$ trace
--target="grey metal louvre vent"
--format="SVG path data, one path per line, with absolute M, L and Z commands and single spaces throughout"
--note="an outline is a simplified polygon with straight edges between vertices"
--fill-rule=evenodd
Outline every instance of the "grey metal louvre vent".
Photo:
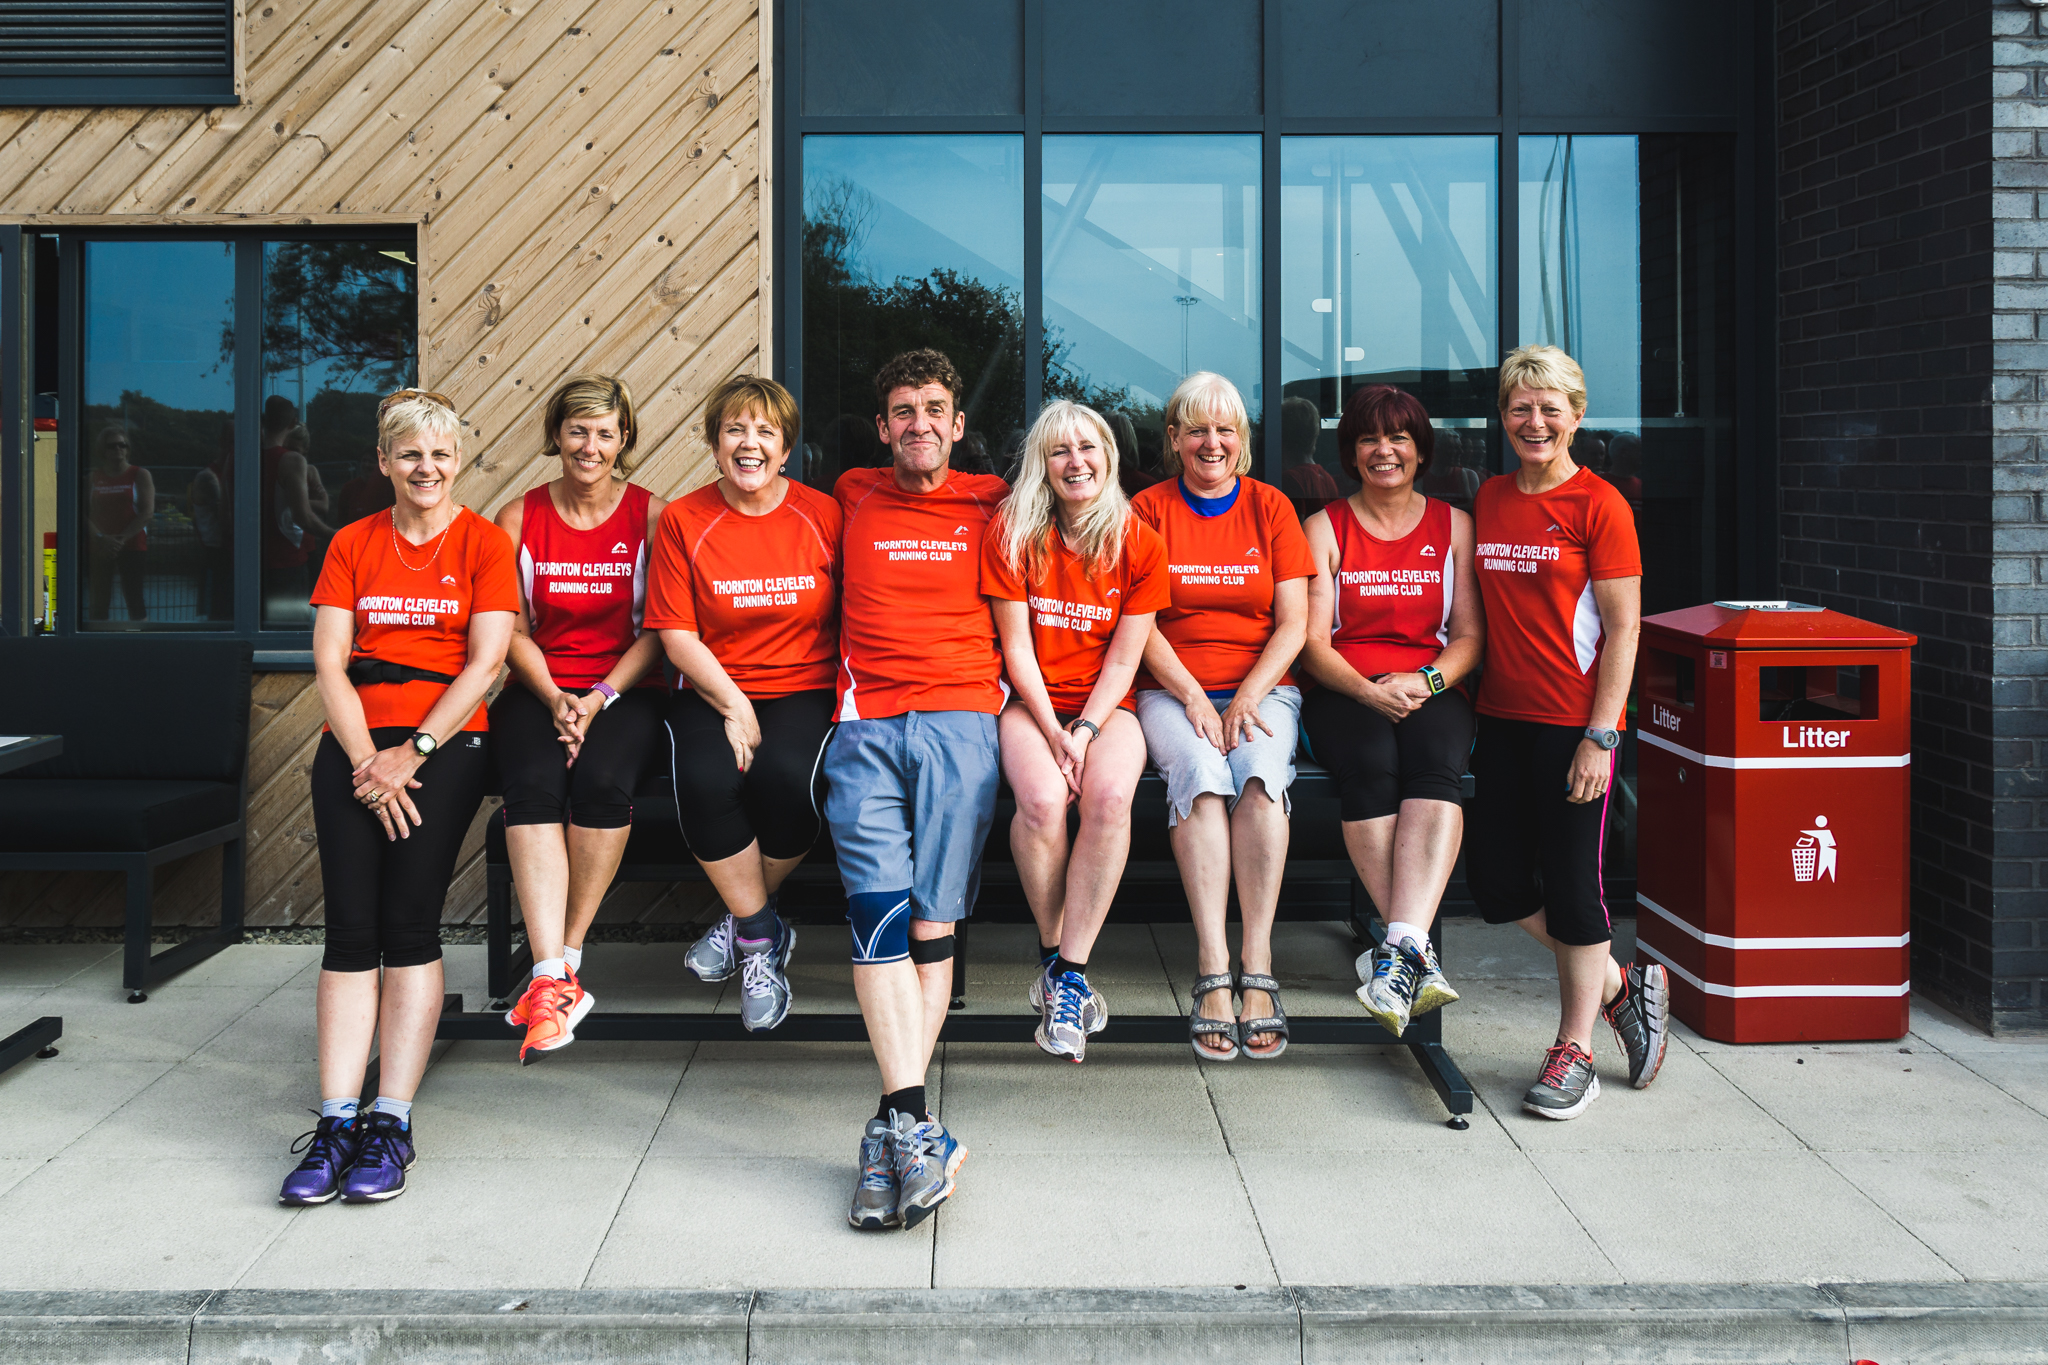
M 235 104 L 232 1 L 223 0 L 0 0 L 0 105 L 66 105 Z

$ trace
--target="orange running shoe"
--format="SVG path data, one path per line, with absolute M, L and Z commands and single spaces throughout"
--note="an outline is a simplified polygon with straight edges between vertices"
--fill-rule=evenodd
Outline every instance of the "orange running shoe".
M 565 980 L 542 975 L 534 979 L 516 1009 L 529 1020 L 520 1052 L 521 1065 L 529 1065 L 543 1054 L 565 1047 L 574 1041 L 574 1028 L 594 1006 L 594 996 L 582 988 L 573 974 Z

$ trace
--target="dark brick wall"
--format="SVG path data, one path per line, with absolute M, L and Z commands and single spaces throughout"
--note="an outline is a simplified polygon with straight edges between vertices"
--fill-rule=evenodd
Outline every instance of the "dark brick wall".
M 1992 327 L 1991 0 L 1783 0 L 1776 6 L 1779 203 L 1779 450 L 1784 593 L 1919 634 L 1914 680 L 1913 923 L 1915 988 L 1991 1024 L 2000 879 L 2013 875 L 1995 847 L 2009 753 L 1994 738 Z

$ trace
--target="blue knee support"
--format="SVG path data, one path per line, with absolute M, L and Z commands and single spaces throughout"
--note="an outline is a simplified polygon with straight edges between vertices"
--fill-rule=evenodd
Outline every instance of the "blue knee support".
M 905 960 L 909 957 L 910 890 L 858 893 L 850 895 L 847 918 L 852 928 L 852 961 L 856 964 L 874 965 Z

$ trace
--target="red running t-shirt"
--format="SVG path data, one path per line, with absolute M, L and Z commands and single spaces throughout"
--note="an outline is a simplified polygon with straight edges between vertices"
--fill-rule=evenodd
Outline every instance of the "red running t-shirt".
M 841 513 L 834 500 L 792 480 L 780 505 L 765 516 L 748 516 L 731 508 L 715 483 L 669 503 L 661 517 L 653 554 L 647 628 L 695 630 L 738 688 L 750 698 L 768 699 L 831 686 L 835 674 Z
M 993 620 L 979 585 L 983 534 L 1009 488 L 998 476 L 951 471 L 945 483 L 930 493 L 908 494 L 896 484 L 892 468 L 847 470 L 838 480 L 834 492 L 845 516 L 837 719 L 884 718 L 914 711 L 1000 712 L 1004 698 Z
M 1011 568 L 1002 551 L 1000 518 L 983 542 L 980 576 L 982 593 L 988 597 L 1029 603 L 1033 649 L 1054 711 L 1066 717 L 1082 712 L 1100 674 L 1112 636 L 1124 614 L 1158 613 L 1170 603 L 1165 542 L 1148 525 L 1134 517 L 1127 519 L 1121 558 L 1090 575 L 1081 559 L 1055 534 L 1046 562 L 1027 588 L 1023 573 Z M 1134 710 L 1134 691 L 1120 699 L 1119 706 Z
M 444 533 L 439 545 L 414 546 L 395 537 L 391 512 L 365 518 L 338 531 L 330 544 L 310 603 L 352 611 L 355 618 L 352 660 L 368 658 L 453 676 L 467 664 L 469 623 L 474 613 L 519 610 L 519 595 L 512 544 L 499 528 L 464 507 Z M 371 684 L 357 688 L 368 727 L 419 727 L 445 690 L 448 684 L 415 681 L 398 684 Z M 487 708 L 482 702 L 462 728 L 466 731 L 488 730 Z
M 1642 575 L 1632 511 L 1620 491 L 1583 467 L 1559 487 L 1535 496 L 1519 491 L 1513 474 L 1495 476 L 1482 485 L 1475 499 L 1476 570 L 1487 622 L 1486 657 L 1477 710 L 1484 715 L 1575 727 L 1611 722 L 1617 729 L 1625 726 L 1625 710 L 1612 718 L 1591 715 L 1605 633 L 1592 585 L 1596 581 Z
M 1393 672 L 1412 672 L 1433 661 L 1448 643 L 1448 625 L 1455 593 L 1451 508 L 1439 499 L 1427 499 L 1420 522 L 1408 535 L 1394 542 L 1378 538 L 1365 529 L 1347 497 L 1325 507 L 1339 552 L 1331 644 L 1334 650 L 1366 678 Z
M 612 515 L 596 528 L 580 531 L 561 518 L 547 485 L 530 490 L 523 499 L 518 565 L 533 639 L 543 654 L 556 687 L 585 691 L 606 677 L 637 638 L 642 624 L 647 586 L 647 489 L 629 483 Z M 640 685 L 661 685 L 656 669 Z
M 1221 516 L 1203 518 L 1189 506 L 1176 477 L 1146 488 L 1131 501 L 1134 514 L 1157 531 L 1166 543 L 1172 602 L 1158 614 L 1157 628 L 1205 691 L 1234 690 L 1253 669 L 1274 632 L 1274 593 L 1278 582 L 1314 576 L 1316 566 L 1290 499 L 1272 486 L 1240 476 L 1237 501 Z M 1162 686 L 1141 668 L 1136 687 L 1153 690 Z M 1278 685 L 1293 685 L 1292 671 L 1282 675 Z

